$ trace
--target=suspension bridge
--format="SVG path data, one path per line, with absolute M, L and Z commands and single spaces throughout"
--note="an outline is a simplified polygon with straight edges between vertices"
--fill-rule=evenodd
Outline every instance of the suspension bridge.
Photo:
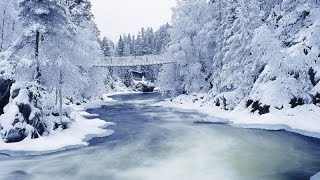
M 132 56 L 126 57 L 106 57 L 103 61 L 96 64 L 92 67 L 128 67 L 145 66 L 162 65 L 176 63 L 165 56 L 163 55 L 147 55 L 149 56 L 145 56 L 133 57 Z

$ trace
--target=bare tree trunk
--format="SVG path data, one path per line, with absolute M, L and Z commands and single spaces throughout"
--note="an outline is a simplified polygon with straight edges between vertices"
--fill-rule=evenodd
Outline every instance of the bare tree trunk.
M 34 77 L 34 78 L 37 82 L 37 83 L 41 84 L 40 77 L 41 79 L 40 65 L 39 58 L 39 54 L 40 38 L 40 32 L 38 31 L 36 31 L 36 37 L 35 52 L 35 59 L 37 64 L 36 65 L 36 71 Z
M 3 12 L 3 15 L 1 29 L 1 37 L 0 48 L 0 52 L 2 52 L 3 48 L 4 37 L 5 19 L 6 11 L 6 7 Z
M 221 4 L 221 0 L 219 0 L 219 5 L 218 3 L 219 8 L 218 6 L 219 12 L 219 24 L 221 24 L 222 18 L 222 11 L 221 13 L 222 9 L 221 5 L 222 6 Z
M 15 29 L 15 25 L 16 23 L 14 19 L 12 22 L 12 30 L 14 33 Z
M 61 86 L 59 86 L 59 113 L 60 121 L 62 124 L 62 93 Z
M 62 124 L 62 87 L 63 79 L 62 81 L 63 75 L 62 77 L 62 72 L 60 69 L 60 72 L 59 77 L 60 75 L 59 80 L 59 87 L 58 85 L 59 89 L 59 113 L 60 121 Z
M 58 86 L 56 86 L 56 94 L 55 101 L 55 105 L 58 105 Z

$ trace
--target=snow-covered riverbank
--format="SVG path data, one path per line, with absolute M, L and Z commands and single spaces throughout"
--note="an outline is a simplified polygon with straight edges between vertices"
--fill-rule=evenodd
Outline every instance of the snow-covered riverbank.
M 312 176 L 310 180 L 319 180 L 320 178 L 320 173 L 317 174 L 313 176 Z
M 253 128 L 271 130 L 284 130 L 300 134 L 311 137 L 320 138 L 320 108 L 314 105 L 305 105 L 301 106 L 291 109 L 273 110 L 268 114 L 260 115 L 251 113 L 247 110 L 241 110 L 227 111 L 223 110 L 209 102 L 206 102 L 206 94 L 194 94 L 192 95 L 182 95 L 175 98 L 166 100 L 156 104 L 158 106 L 170 107 L 183 109 L 190 110 L 195 110 L 199 112 L 220 118 L 221 119 L 214 119 L 220 122 L 229 124 L 233 126 L 241 127 L 246 128 Z M 310 178 L 312 180 L 320 180 L 320 173 L 319 173 Z
M 319 171 L 320 163 L 320 141 L 313 141 L 313 139 L 286 132 L 275 132 L 253 129 L 236 128 L 229 125 L 192 123 L 206 119 L 217 119 L 193 110 L 189 111 L 172 108 L 153 106 L 156 102 L 160 102 L 164 98 L 157 94 L 135 94 L 111 96 L 116 102 L 105 102 L 103 106 L 95 108 L 87 110 L 91 117 L 98 115 L 101 119 L 113 121 L 118 126 L 112 126 L 116 133 L 108 137 L 93 139 L 89 147 L 79 148 L 69 151 L 36 156 L 27 156 L 16 158 L 7 157 L 6 154 L 0 154 L 0 179 L 31 179 L 35 180 L 74 179 L 84 180 L 89 179 L 101 179 L 130 180 L 136 179 L 143 180 L 157 179 L 174 180 L 192 180 L 199 179 L 204 180 L 221 179 L 225 180 L 270 179 L 284 180 L 291 179 L 308 179 Z
M 320 108 L 314 105 L 307 105 L 299 106 L 293 109 L 271 110 L 269 114 L 260 115 L 256 114 L 252 114 L 249 110 L 242 110 L 226 111 L 216 107 L 213 103 L 206 100 L 207 98 L 205 94 L 195 94 L 191 95 L 182 95 L 172 99 L 156 104 L 156 105 L 192 110 L 196 110 L 199 112 L 203 113 L 220 118 L 221 118 L 221 122 L 227 123 L 234 126 L 248 128 L 254 128 L 272 130 L 284 130 L 297 133 L 308 136 L 313 137 L 320 138 Z
M 5 143 L 0 140 L 0 151 L 21 151 L 44 152 L 62 150 L 74 147 L 84 146 L 88 146 L 88 141 L 94 137 L 103 137 L 113 135 L 114 131 L 110 129 L 106 129 L 106 127 L 113 124 L 97 118 L 87 118 L 95 116 L 86 112 L 87 109 L 99 107 L 109 101 L 112 101 L 112 99 L 105 98 L 104 100 L 94 100 L 87 103 L 81 105 L 77 105 L 73 104 L 69 106 L 72 112 L 71 115 L 74 120 L 69 129 L 61 130 L 56 130 L 51 135 L 41 137 L 37 139 L 31 139 L 27 137 L 26 139 L 20 142 L 16 143 Z

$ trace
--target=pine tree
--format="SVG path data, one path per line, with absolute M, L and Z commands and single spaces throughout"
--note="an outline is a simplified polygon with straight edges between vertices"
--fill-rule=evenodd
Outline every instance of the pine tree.
M 117 46 L 117 55 L 121 57 L 124 56 L 125 45 L 123 40 L 122 36 L 120 36 Z
M 2 133 L 6 134 L 5 142 L 14 142 L 22 140 L 27 136 L 34 138 L 41 136 L 45 131 L 49 131 L 43 118 L 47 114 L 43 113 L 47 108 L 45 100 L 43 97 L 46 92 L 44 87 L 46 78 L 41 74 L 48 70 L 42 61 L 44 56 L 54 64 L 56 57 L 52 57 L 50 53 L 56 53 L 59 46 L 47 40 L 59 35 L 64 34 L 68 23 L 68 18 L 65 6 L 61 5 L 58 1 L 50 0 L 19 0 L 20 13 L 19 16 L 24 29 L 21 37 L 12 46 L 10 51 L 17 55 L 18 55 L 19 51 L 24 52 L 24 57 L 28 57 L 30 62 L 29 66 L 21 65 L 15 67 L 13 79 L 15 79 L 15 86 L 11 87 L 11 91 L 16 92 L 16 97 L 12 97 L 12 98 L 7 106 L 15 106 L 20 110 L 14 116 L 22 115 L 18 122 L 13 119 L 8 118 L 6 119 L 7 123 L 12 124 L 11 128 L 6 128 Z M 29 97 L 28 101 L 22 101 L 15 98 L 20 96 Z M 19 58 L 13 58 L 11 55 L 10 59 L 11 63 L 18 63 Z M 4 115 L 13 113 L 7 112 L 5 109 Z M 42 52 L 48 52 L 45 54 L 40 54 L 40 48 Z M 36 113 L 30 114 L 32 109 Z M 30 78 L 29 72 L 33 74 Z M 62 111 L 60 111 L 60 118 L 62 115 Z M 47 51 L 49 46 L 51 51 Z M 32 54 L 28 54 L 28 52 L 33 52 Z M 62 106 L 60 106 L 60 110 L 62 110 Z M 59 123 L 62 123 L 61 118 Z
M 0 51 L 1 53 L 3 49 L 4 39 L 5 35 L 4 37 L 5 30 L 6 18 L 7 9 L 7 5 L 2 2 L 0 3 L 0 7 L 3 7 L 3 11 L 0 12 L 1 14 L 2 12 L 2 19 L 1 19 L 2 21 L 0 25 L 0 34 L 1 32 L 0 39 Z
M 16 28 L 17 24 L 16 25 L 17 19 L 17 15 L 18 13 L 16 7 L 16 0 L 2 0 L 0 3 L 0 52 L 2 52 L 6 50 L 10 45 L 12 41 L 16 39 L 18 35 L 18 33 L 15 33 Z
M 65 26 L 68 22 L 66 11 L 65 7 L 56 0 L 21 0 L 19 5 L 21 6 L 20 17 L 23 19 L 25 27 L 29 32 L 29 37 L 34 39 L 35 44 L 34 47 L 34 54 L 36 65 L 36 69 L 35 73 L 34 78 L 39 84 L 41 80 L 41 75 L 39 55 L 39 51 L 41 38 L 45 38 L 47 34 L 52 34 L 61 33 L 61 29 L 66 29 L 62 26 Z
M 91 6 L 92 8 L 91 2 L 87 0 L 66 0 L 66 3 L 70 10 L 72 15 L 73 15 L 74 19 L 73 21 L 78 24 L 84 21 L 91 21 L 93 18 L 94 17 L 91 11 Z
M 133 35 L 131 40 L 130 49 L 130 55 L 135 56 L 136 48 L 136 40 L 134 35 Z
M 141 54 L 142 56 L 147 54 L 148 51 L 147 46 L 148 46 L 147 44 L 148 42 L 146 34 L 145 28 L 141 28 L 141 43 L 140 41 Z
M 165 50 L 170 41 L 170 35 L 169 31 L 172 27 L 167 23 L 159 28 L 154 34 L 154 42 L 153 53 L 155 54 L 159 54 L 164 53 Z
M 95 61 L 103 60 L 103 55 L 98 40 L 99 31 L 92 20 L 91 6 L 90 1 L 86 0 L 5 0 L 0 2 L 0 40 L 2 30 L 4 30 L 3 36 L 5 41 L 1 41 L 4 53 L 0 52 L 0 64 L 1 78 L 10 80 L 13 84 L 10 90 L 14 93 L 0 118 L 0 137 L 3 137 L 5 141 L 10 142 L 20 141 L 27 136 L 36 138 L 44 134 L 49 134 L 57 128 L 68 128 L 71 121 L 70 113 L 64 106 L 63 102 L 65 98 L 73 101 L 100 95 L 101 91 L 110 88 L 106 83 L 108 76 L 108 70 L 92 70 L 92 66 Z M 12 107 L 18 109 L 16 114 L 10 111 Z M 3 9 L 6 8 L 6 13 L 2 16 Z M 52 117 L 58 114 L 60 118 Z M 1 6 L 5 3 L 10 6 Z
M 145 55 L 143 53 L 143 40 L 141 31 L 139 31 L 135 42 L 135 56 L 141 56 Z
M 109 57 L 111 56 L 111 49 L 110 40 L 109 40 L 105 37 L 104 37 L 100 44 L 101 44 L 101 46 L 104 56 Z
M 126 42 L 127 45 L 126 46 L 128 47 L 124 48 L 127 50 L 125 50 L 127 55 L 130 56 L 134 55 L 132 53 L 132 47 L 133 43 L 132 39 L 131 34 L 128 34 L 127 39 L 127 44 Z
M 149 55 L 153 53 L 154 45 L 154 36 L 153 29 L 151 28 L 147 28 L 145 35 L 145 51 L 146 55 Z

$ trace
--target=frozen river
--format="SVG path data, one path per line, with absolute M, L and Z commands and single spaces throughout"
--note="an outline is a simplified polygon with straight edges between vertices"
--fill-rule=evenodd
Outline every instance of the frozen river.
M 115 130 L 115 134 L 108 137 L 92 139 L 89 147 L 75 149 L 45 155 L 9 157 L 0 154 L 0 180 L 25 180 L 23 179 L 47 180 L 66 179 L 89 180 L 194 180 L 305 180 L 320 171 L 320 140 L 282 131 L 271 131 L 237 128 L 222 124 L 194 123 L 201 121 L 207 121 L 215 118 L 194 112 L 153 106 L 157 102 L 161 100 L 160 96 L 156 94 L 113 95 L 115 101 L 107 104 L 101 108 L 88 110 L 89 113 L 98 114 L 99 118 L 116 123 L 118 125 L 107 127 Z

